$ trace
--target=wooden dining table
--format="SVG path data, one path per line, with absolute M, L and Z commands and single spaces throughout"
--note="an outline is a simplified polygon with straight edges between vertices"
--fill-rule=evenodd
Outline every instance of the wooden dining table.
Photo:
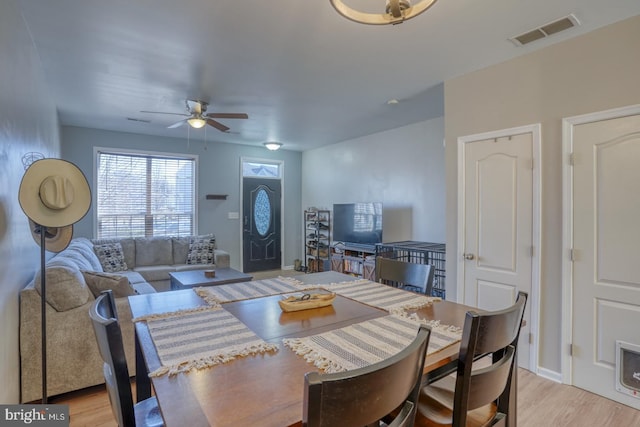
M 226 303 L 222 306 L 266 342 L 280 345 L 278 351 L 237 358 L 229 363 L 183 373 L 149 378 L 147 374 L 160 367 L 160 361 L 146 322 L 136 322 L 136 381 L 138 401 L 150 396 L 152 383 L 166 427 L 202 426 L 248 426 L 281 427 L 299 424 L 302 419 L 304 374 L 319 369 L 282 344 L 282 339 L 313 335 L 386 315 L 386 311 L 338 295 L 332 306 L 287 313 L 282 312 L 277 302 L 282 296 L 275 295 Z M 180 290 L 128 297 L 134 318 L 151 314 L 171 312 L 207 305 L 193 290 Z M 443 324 L 463 327 L 465 314 L 471 307 L 446 301 L 438 301 L 415 311 L 423 319 L 438 320 Z M 454 344 L 426 357 L 425 369 L 426 374 L 451 361 L 457 356 L 460 344 Z M 355 279 L 353 277 L 334 272 L 319 272 L 295 277 L 306 284 L 326 284 Z

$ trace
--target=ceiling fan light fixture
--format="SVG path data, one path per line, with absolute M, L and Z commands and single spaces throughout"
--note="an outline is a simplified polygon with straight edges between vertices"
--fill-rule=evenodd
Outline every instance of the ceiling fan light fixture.
M 284 144 L 277 142 L 266 142 L 262 144 L 268 149 L 272 151 L 275 151 L 279 149 Z
M 386 25 L 390 24 L 394 25 L 399 24 L 424 12 L 434 4 L 437 0 L 419 0 L 416 4 L 412 6 L 409 0 L 386 0 L 385 9 L 385 13 L 373 13 L 363 12 L 345 4 L 344 0 L 329 0 L 331 4 L 336 10 L 340 14 L 346 18 L 355 22 L 371 25 Z
M 205 126 L 206 122 L 206 120 L 200 117 L 193 117 L 186 120 L 191 127 L 198 129 L 199 129 Z

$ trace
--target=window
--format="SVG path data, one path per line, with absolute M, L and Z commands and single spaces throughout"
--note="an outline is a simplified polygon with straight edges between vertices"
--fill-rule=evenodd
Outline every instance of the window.
M 97 230 L 96 234 L 98 238 L 112 238 L 195 235 L 195 191 L 196 157 L 174 157 L 165 155 L 113 152 L 97 150 L 97 191 L 96 200 Z
M 242 173 L 243 177 L 271 178 L 281 178 L 281 163 L 273 163 L 258 161 L 242 160 Z

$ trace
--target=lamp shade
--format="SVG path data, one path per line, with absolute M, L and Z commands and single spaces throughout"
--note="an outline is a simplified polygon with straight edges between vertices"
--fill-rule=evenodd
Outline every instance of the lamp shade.
M 198 117 L 193 117 L 188 119 L 187 120 L 187 121 L 191 127 L 198 129 L 204 127 L 206 123 L 205 119 Z

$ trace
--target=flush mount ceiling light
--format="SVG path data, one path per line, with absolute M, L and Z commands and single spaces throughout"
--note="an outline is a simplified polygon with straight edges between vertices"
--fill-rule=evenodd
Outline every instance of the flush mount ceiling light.
M 399 24 L 424 12 L 434 4 L 437 0 L 421 0 L 412 6 L 409 0 L 386 0 L 385 13 L 370 13 L 357 10 L 352 7 L 345 4 L 343 0 L 329 0 L 333 7 L 342 15 L 348 19 L 359 23 L 375 25 Z
M 265 142 L 263 145 L 268 149 L 272 151 L 278 150 L 283 144 L 282 143 L 274 142 Z
M 198 116 L 187 119 L 188 124 L 192 127 L 198 129 L 199 129 L 205 126 L 206 122 L 207 121 L 203 118 Z

